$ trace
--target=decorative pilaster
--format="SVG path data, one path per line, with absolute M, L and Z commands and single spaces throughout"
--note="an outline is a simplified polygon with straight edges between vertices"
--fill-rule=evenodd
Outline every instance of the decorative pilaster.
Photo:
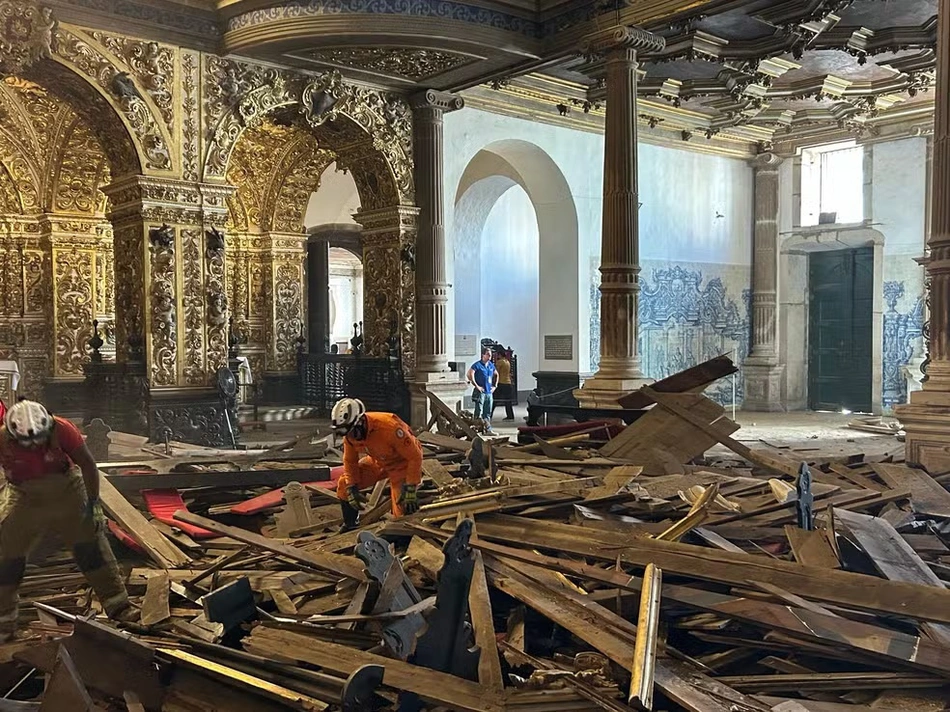
M 377 356 L 386 355 L 389 338 L 394 329 L 399 338 L 404 372 L 408 374 L 414 373 L 416 362 L 415 274 L 416 262 L 415 250 L 418 209 L 409 205 L 375 210 L 361 211 L 353 217 L 363 228 L 364 300 L 363 311 L 364 333 L 367 354 Z
M 305 335 L 304 322 L 304 269 L 306 258 L 306 236 L 300 234 L 272 232 L 263 239 L 262 267 L 264 310 L 265 373 L 265 402 L 282 403 L 294 403 L 298 397 L 297 356 L 298 339 Z
M 616 399 L 647 382 L 641 370 L 638 352 L 637 310 L 640 287 L 638 279 L 639 271 L 637 156 L 637 49 L 658 51 L 666 45 L 663 38 L 638 28 L 618 27 L 590 35 L 583 40 L 585 55 L 605 55 L 606 104 L 601 267 L 600 342 L 600 370 L 574 393 L 582 407 L 619 407 Z
M 752 284 L 752 328 L 750 353 L 743 364 L 743 376 L 745 380 L 745 396 L 743 407 L 748 410 L 763 411 L 780 411 L 785 409 L 782 396 L 782 386 L 784 367 L 779 361 L 778 347 L 779 229 L 779 168 L 783 159 L 771 153 L 761 153 L 752 161 L 754 169 L 754 218 Z
M 925 261 L 929 318 L 926 333 L 929 337 L 929 352 L 925 370 L 926 378 L 922 389 L 911 394 L 909 404 L 895 408 L 906 432 L 906 458 L 909 463 L 921 464 L 934 473 L 950 469 L 950 457 L 947 453 L 947 444 L 950 440 L 950 7 L 945 0 L 940 3 L 942 12 L 938 13 L 937 50 L 937 75 L 931 187 L 931 228 L 928 243 L 928 256 Z
M 443 113 L 462 109 L 464 100 L 458 96 L 429 89 L 412 97 L 410 101 L 413 108 L 414 145 L 416 201 L 420 209 L 416 244 L 417 360 L 416 367 L 417 373 L 435 373 L 447 371 L 446 314 L 448 295 L 444 223 L 443 152 Z
M 226 198 L 234 190 L 228 186 L 190 183 L 133 175 L 104 188 L 111 205 L 110 219 L 114 230 L 117 359 L 121 364 L 144 363 L 149 386 L 148 403 L 140 406 L 147 412 L 151 438 L 161 440 L 168 433 L 174 439 L 212 444 L 226 444 L 231 438 L 221 424 L 224 420 L 214 382 L 216 370 L 227 365 L 227 304 L 224 281 L 226 267 L 223 228 L 226 215 Z

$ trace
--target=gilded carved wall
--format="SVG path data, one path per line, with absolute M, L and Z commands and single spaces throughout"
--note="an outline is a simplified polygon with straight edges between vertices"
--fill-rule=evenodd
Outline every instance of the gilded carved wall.
M 393 323 L 401 330 L 407 367 L 413 364 L 414 226 L 410 108 L 400 96 L 346 83 L 336 71 L 316 77 L 111 33 L 58 23 L 51 12 L 31 0 L 0 0 L 0 131 L 0 357 L 19 361 L 24 391 L 38 395 L 43 380 L 80 378 L 94 318 L 102 322 L 107 356 L 114 351 L 118 360 L 145 359 L 151 387 L 209 387 L 215 370 L 226 363 L 228 317 L 232 315 L 248 339 L 247 352 L 257 373 L 293 371 L 297 341 L 306 325 L 304 213 L 321 174 L 332 161 L 353 173 L 371 229 L 367 246 L 366 333 L 370 350 L 382 350 Z

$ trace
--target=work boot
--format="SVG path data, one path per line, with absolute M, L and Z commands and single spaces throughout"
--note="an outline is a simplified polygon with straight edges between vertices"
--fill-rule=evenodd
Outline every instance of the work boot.
M 344 500 L 340 500 L 343 521 L 343 525 L 339 528 L 339 533 L 342 533 L 353 530 L 359 526 L 359 511 Z

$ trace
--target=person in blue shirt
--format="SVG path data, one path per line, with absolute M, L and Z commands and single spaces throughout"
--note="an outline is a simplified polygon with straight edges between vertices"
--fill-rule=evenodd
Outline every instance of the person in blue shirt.
M 492 361 L 491 349 L 483 348 L 480 360 L 472 365 L 467 373 L 467 381 L 475 387 L 472 395 L 475 409 L 474 414 L 475 418 L 483 420 L 487 434 L 493 434 L 491 423 L 491 416 L 493 401 L 493 394 L 497 385 L 499 376 Z

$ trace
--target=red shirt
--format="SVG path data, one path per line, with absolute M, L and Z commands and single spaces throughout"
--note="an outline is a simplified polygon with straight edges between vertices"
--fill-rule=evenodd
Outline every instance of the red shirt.
M 22 447 L 7 435 L 0 437 L 0 464 L 8 480 L 16 484 L 27 480 L 39 478 L 50 474 L 66 472 L 74 462 L 69 456 L 84 445 L 84 437 L 75 425 L 64 419 L 54 416 L 54 436 L 48 444 L 32 448 Z

